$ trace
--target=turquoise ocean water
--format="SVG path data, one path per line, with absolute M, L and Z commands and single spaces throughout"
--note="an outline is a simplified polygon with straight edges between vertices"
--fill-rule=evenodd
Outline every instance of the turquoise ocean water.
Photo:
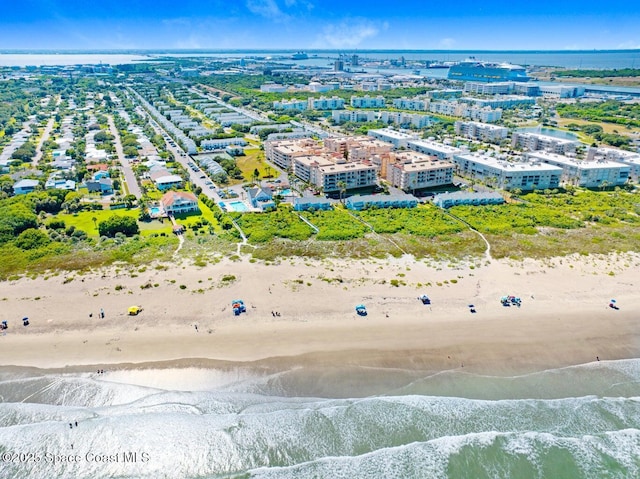
M 364 368 L 299 368 L 271 373 L 260 369 L 108 371 L 102 375 L 86 373 L 67 374 L 11 371 L 0 374 L 0 478 L 183 478 L 187 479 L 222 478 L 554 478 L 640 478 L 640 360 L 605 361 L 511 377 L 498 377 L 468 373 L 461 369 L 436 373 L 412 370 Z M 167 377 L 193 378 L 183 384 Z

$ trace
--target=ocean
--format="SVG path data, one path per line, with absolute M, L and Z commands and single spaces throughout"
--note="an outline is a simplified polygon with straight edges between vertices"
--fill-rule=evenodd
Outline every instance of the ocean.
M 298 368 L 276 371 L 252 367 L 110 370 L 103 374 L 39 372 L 35 370 L 16 370 L 0 372 L 0 478 L 185 479 L 383 478 L 387 479 L 438 478 L 554 478 L 640 478 L 640 359 L 597 362 L 509 377 L 475 374 L 460 368 L 443 372 L 355 367 L 333 368 Z
M 602 69 L 640 68 L 640 50 L 620 50 L 604 51 L 598 50 L 576 51 L 508 51 L 438 50 L 348 50 L 307 50 L 308 60 L 290 60 L 294 50 L 167 50 L 116 51 L 49 52 L 39 51 L 35 52 L 0 50 L 0 66 L 55 65 L 95 64 L 103 63 L 115 65 L 146 61 L 160 57 L 242 58 L 246 57 L 271 58 L 275 60 L 309 66 L 330 66 L 342 54 L 359 56 L 361 62 L 365 62 L 369 59 L 380 60 L 397 60 L 404 56 L 406 61 L 460 61 L 472 56 L 482 61 L 507 62 L 529 66 L 550 66 L 571 68 Z M 438 75 L 437 70 L 430 70 L 431 74 Z M 447 68 L 439 71 L 446 76 Z

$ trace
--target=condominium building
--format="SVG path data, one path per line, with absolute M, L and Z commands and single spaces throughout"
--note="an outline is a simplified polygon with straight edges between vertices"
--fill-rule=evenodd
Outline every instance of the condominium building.
M 315 110 L 332 110 L 343 109 L 345 101 L 341 98 L 335 96 L 330 98 L 323 97 L 317 98 L 309 98 L 307 108 Z
M 408 142 L 408 148 L 415 151 L 428 155 L 434 156 L 441 160 L 453 160 L 454 155 L 462 153 L 462 150 L 453 146 L 429 140 L 414 140 Z
M 508 133 L 508 128 L 490 124 L 477 122 L 470 122 L 456 121 L 454 125 L 455 131 L 456 134 L 470 138 L 488 142 L 493 142 L 498 143 L 507 137 Z
M 340 110 L 333 110 L 332 113 L 332 119 L 335 123 L 340 124 L 346 122 L 376 122 L 379 118 L 379 112 L 373 111 Z
M 464 177 L 475 179 L 506 190 L 518 188 L 524 190 L 555 188 L 559 186 L 562 173 L 562 168 L 543 163 L 510 162 L 486 155 L 485 154 L 460 154 L 454 156 L 456 173 Z
M 336 162 L 323 155 L 319 154 L 317 155 L 299 156 L 292 159 L 293 173 L 296 177 L 305 182 L 312 184 L 318 184 L 318 168 L 332 165 Z
M 496 108 L 507 109 L 535 105 L 536 101 L 535 98 L 519 95 L 497 95 L 496 97 L 489 99 L 467 98 L 466 96 L 459 101 L 468 103 L 480 108 Z M 484 85 L 490 86 L 495 84 L 488 83 Z
M 382 111 L 380 114 L 380 122 L 387 124 L 393 124 L 402 127 L 408 127 L 412 126 L 416 128 L 424 128 L 429 126 L 434 123 L 434 119 L 428 115 L 414 114 L 403 112 Z
M 625 184 L 629 180 L 631 167 L 622 163 L 607 160 L 583 161 L 557 154 L 537 151 L 528 153 L 527 156 L 530 160 L 536 160 L 550 165 L 554 165 L 562 169 L 562 181 L 575 186 L 591 188 L 606 186 L 620 186 Z
M 524 132 L 514 132 L 512 136 L 512 147 L 520 147 L 526 150 L 532 151 L 541 150 L 548 151 L 559 154 L 574 153 L 576 148 L 576 141 L 540 134 Z
M 332 165 L 322 166 L 318 167 L 317 178 L 315 183 L 317 187 L 322 187 L 324 192 L 329 194 L 338 192 L 343 188 L 347 191 L 349 190 L 375 186 L 377 182 L 377 168 L 373 164 L 366 162 L 358 163 L 336 163 Z
M 410 110 L 423 111 L 427 110 L 430 101 L 414 98 L 406 98 L 393 99 L 393 107 L 395 108 L 406 110 Z
M 389 143 L 367 136 L 358 136 L 356 137 L 326 138 L 324 141 L 324 146 L 327 152 L 332 153 L 336 153 L 340 156 L 351 161 L 356 161 L 369 160 L 372 156 L 388 154 L 392 148 Z
M 382 129 L 373 129 L 368 131 L 368 135 L 372 137 L 392 144 L 396 148 L 407 148 L 409 140 L 410 141 L 419 139 L 419 136 L 415 134 L 402 132 L 388 128 L 384 128 Z
M 350 100 L 350 105 L 355 108 L 381 108 L 385 107 L 385 100 L 384 96 L 370 97 L 367 95 L 363 96 L 352 96 Z
M 315 154 L 321 151 L 320 146 L 316 141 L 308 138 L 300 139 L 274 140 L 269 140 L 264 143 L 265 155 L 267 160 L 272 162 L 279 167 L 283 169 L 291 168 L 294 158 L 301 156 L 306 156 Z
M 496 82 L 492 83 L 480 82 L 466 82 L 464 86 L 464 92 L 485 95 L 505 95 L 511 93 L 514 88 L 514 82 Z
M 308 100 L 303 100 L 292 99 L 288 100 L 274 101 L 273 104 L 273 108 L 276 110 L 287 110 L 302 111 L 307 110 L 308 106 Z
M 406 151 L 391 153 L 391 158 L 386 169 L 386 178 L 392 185 L 405 191 L 440 186 L 452 183 L 454 168 L 454 164 L 451 162 L 438 160 L 437 158 L 413 151 L 408 150 Z
M 206 150 L 212 150 L 223 149 L 231 145 L 239 146 L 243 146 L 247 145 L 247 141 L 241 137 L 236 137 L 232 138 L 226 138 L 216 139 L 202 140 L 201 147 Z
M 640 153 L 612 148 L 603 147 L 599 148 L 588 148 L 586 160 L 588 161 L 603 160 L 613 161 L 627 165 L 630 167 L 630 177 L 632 180 L 637 182 L 640 178 Z

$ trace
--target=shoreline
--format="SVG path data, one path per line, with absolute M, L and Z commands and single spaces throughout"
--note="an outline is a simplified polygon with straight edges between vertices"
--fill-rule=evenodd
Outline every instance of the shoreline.
M 604 360 L 640 358 L 640 340 L 636 325 L 640 302 L 636 293 L 640 255 L 628 254 L 604 257 L 573 257 L 542 261 L 494 261 L 490 263 L 453 265 L 420 263 L 407 258 L 385 261 L 308 260 L 292 258 L 273 265 L 226 261 L 203 268 L 175 266 L 134 272 L 115 269 L 85 274 L 51 276 L 0 283 L 4 319 L 9 319 L 9 328 L 1 339 L 5 369 L 25 371 L 90 372 L 96 369 L 141 369 L 191 367 L 280 371 L 298 367 L 318 368 L 368 367 L 411 369 L 438 372 L 464 367 L 467 372 L 513 375 Z M 522 307 L 503 307 L 498 299 L 507 293 L 522 296 Z M 248 311 L 237 317 L 231 311 L 231 299 L 244 298 Z M 140 316 L 128 317 L 125 310 L 135 303 L 144 307 Z M 357 317 L 354 306 L 364 302 L 370 314 Z M 426 307 L 416 297 L 425 292 L 433 301 Z M 11 318 L 30 317 L 28 328 Z M 608 308 L 608 300 L 615 297 L 620 310 Z M 106 312 L 104 320 L 97 317 L 101 307 Z M 478 313 L 470 313 L 468 305 L 473 303 Z M 398 279 L 400 286 L 392 286 L 389 279 Z M 232 282 L 220 279 L 232 275 L 236 278 Z

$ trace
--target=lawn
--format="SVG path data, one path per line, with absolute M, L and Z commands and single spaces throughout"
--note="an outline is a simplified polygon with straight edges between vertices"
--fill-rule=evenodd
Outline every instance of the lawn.
M 56 219 L 64 220 L 66 227 L 75 226 L 76 228 L 86 232 L 90 236 L 98 237 L 97 225 L 108 218 L 113 215 L 124 216 L 129 216 L 137 219 L 139 215 L 139 209 L 120 209 L 118 210 L 102 210 L 83 212 L 72 214 L 57 214 Z M 155 220 L 148 223 L 143 222 L 139 222 L 140 231 L 142 236 L 148 236 L 155 233 L 171 233 L 172 230 L 170 222 L 166 219 L 164 223 Z
M 260 174 L 260 178 L 264 178 L 278 173 L 275 169 L 268 164 L 264 159 L 264 153 L 261 149 L 245 149 L 246 156 L 235 157 L 237 166 L 241 170 L 246 181 L 252 181 L 254 170 L 257 168 Z

